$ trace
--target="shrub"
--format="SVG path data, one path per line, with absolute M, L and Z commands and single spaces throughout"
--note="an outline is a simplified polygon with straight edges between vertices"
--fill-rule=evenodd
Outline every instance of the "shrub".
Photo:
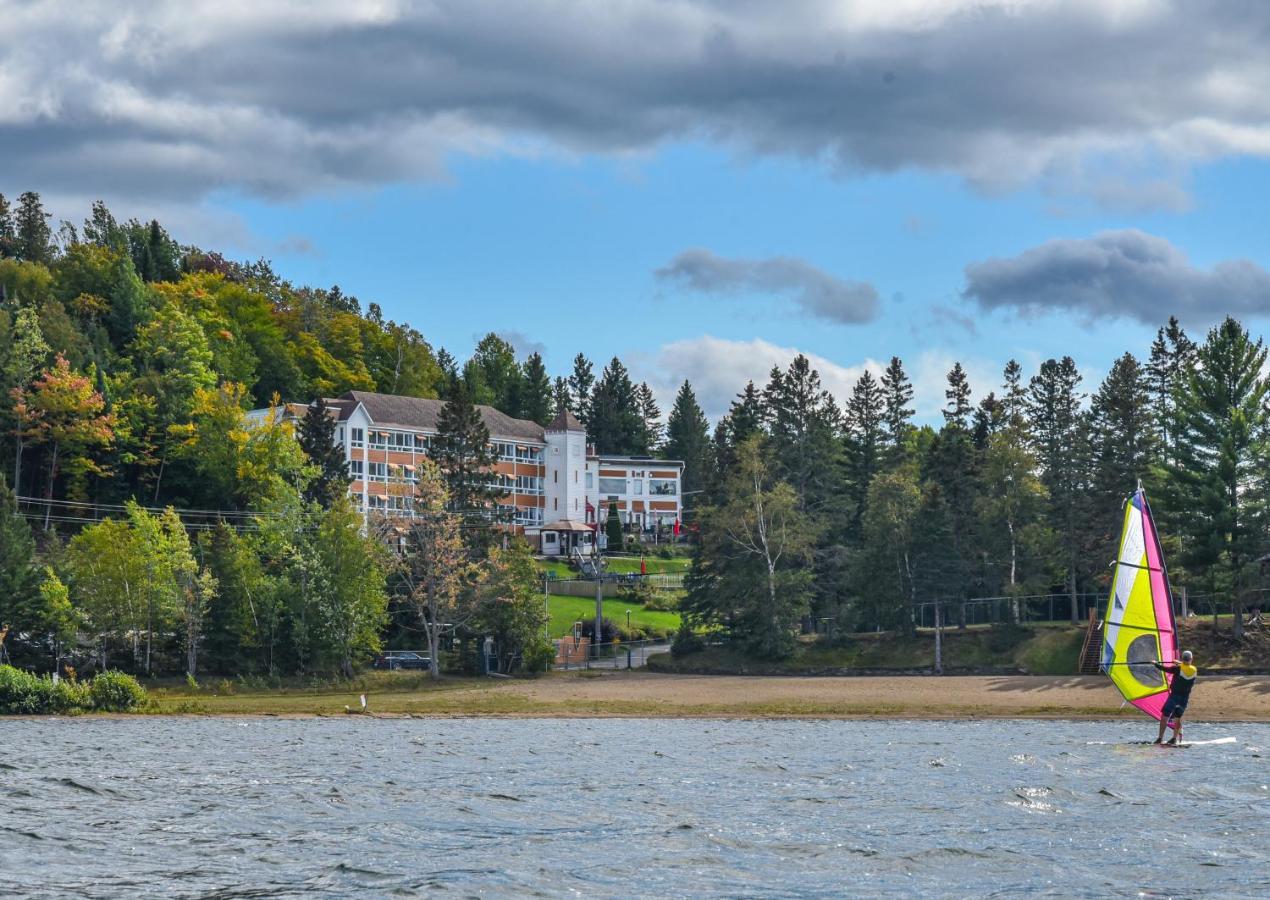
M 674 559 L 676 554 L 670 545 L 662 545 L 656 552 L 659 557 L 663 559 Z
M 537 673 L 550 670 L 555 660 L 555 648 L 550 642 L 539 642 L 525 651 L 522 661 L 522 667 L 526 672 Z
M 675 593 L 663 590 L 654 590 L 644 602 L 644 609 L 651 611 L 675 611 L 679 609 L 679 598 Z
M 52 688 L 51 699 L 51 711 L 64 714 L 81 712 L 89 708 L 91 704 L 87 686 L 70 680 L 61 680 Z
M 54 687 L 50 679 L 37 676 L 11 666 L 0 666 L 0 713 L 9 714 L 37 714 L 49 711 L 52 704 Z
M 679 657 L 701 651 L 705 646 L 704 640 L 685 622 L 680 625 L 670 649 L 673 657 Z
M 89 684 L 89 694 L 93 708 L 101 711 L 124 712 L 136 709 L 143 705 L 147 698 L 146 690 L 131 676 L 121 672 L 109 670 L 96 675 Z

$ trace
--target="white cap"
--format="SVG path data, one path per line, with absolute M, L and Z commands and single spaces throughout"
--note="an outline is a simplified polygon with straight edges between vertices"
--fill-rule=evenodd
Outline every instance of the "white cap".
M 1188 650 L 1182 652 L 1181 659 L 1186 662 L 1190 662 L 1192 659 L 1192 652 Z

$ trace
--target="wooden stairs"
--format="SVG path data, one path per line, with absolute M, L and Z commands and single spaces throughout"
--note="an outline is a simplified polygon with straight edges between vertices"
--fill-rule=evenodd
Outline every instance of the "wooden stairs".
M 1078 672 L 1083 675 L 1098 674 L 1100 669 L 1103 639 L 1102 641 L 1103 622 L 1097 618 L 1097 608 L 1091 608 L 1089 620 L 1079 662 Z

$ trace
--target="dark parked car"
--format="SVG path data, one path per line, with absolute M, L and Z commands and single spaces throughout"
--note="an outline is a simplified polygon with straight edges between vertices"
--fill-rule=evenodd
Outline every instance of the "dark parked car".
M 375 658 L 372 664 L 373 669 L 389 670 L 410 669 L 428 669 L 430 665 L 430 657 L 415 651 L 386 651 Z

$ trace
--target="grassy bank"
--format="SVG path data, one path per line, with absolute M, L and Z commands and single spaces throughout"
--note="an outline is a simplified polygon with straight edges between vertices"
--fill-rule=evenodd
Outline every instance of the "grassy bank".
M 680 614 L 676 612 L 647 610 L 642 605 L 624 603 L 618 599 L 609 598 L 604 601 L 604 616 L 615 623 L 619 629 L 624 629 L 627 621 L 626 611 L 630 610 L 630 626 L 646 632 L 672 634 L 680 625 Z M 571 634 L 575 622 L 580 621 L 584 622 L 584 633 L 588 633 L 593 625 L 595 613 L 595 599 L 558 595 L 549 595 L 548 604 L 550 634 L 555 637 Z
M 888 633 L 854 635 L 837 643 L 814 639 L 802 640 L 792 658 L 775 661 L 758 660 L 726 647 L 714 647 L 677 659 L 666 656 L 652 660 L 649 666 L 658 671 L 689 674 L 816 675 L 890 671 L 903 672 L 931 671 L 934 659 L 934 631 L 924 630 L 912 637 Z M 999 626 L 973 626 L 964 630 L 946 629 L 943 639 L 943 664 L 945 672 L 1013 672 L 1036 675 L 1076 675 L 1086 628 L 1056 623 L 1021 627 Z M 1238 643 L 1230 636 L 1228 620 L 1214 629 L 1211 619 L 1190 619 L 1179 626 L 1179 646 L 1194 651 L 1201 671 L 1270 672 L 1270 633 L 1263 629 L 1249 630 Z
M 935 646 L 934 633 L 925 631 L 911 637 L 891 633 L 861 634 L 834 643 L 821 639 L 801 640 L 793 657 L 775 661 L 756 660 L 727 647 L 712 647 L 681 658 L 659 657 L 649 663 L 655 670 L 668 672 L 726 674 L 849 674 L 854 671 L 929 671 L 933 668 Z M 1034 627 L 971 627 L 963 631 L 947 630 L 943 637 L 943 664 L 945 671 L 1002 671 L 1049 675 L 1075 675 L 1084 634 L 1083 628 L 1058 625 Z
M 648 555 L 644 560 L 648 574 L 685 574 L 690 567 L 692 561 L 687 557 L 674 557 L 669 559 Z M 640 557 L 622 557 L 604 556 L 605 571 L 618 574 L 632 574 L 640 572 Z M 577 578 L 579 573 L 566 562 L 557 560 L 538 560 L 539 570 L 561 579 Z

